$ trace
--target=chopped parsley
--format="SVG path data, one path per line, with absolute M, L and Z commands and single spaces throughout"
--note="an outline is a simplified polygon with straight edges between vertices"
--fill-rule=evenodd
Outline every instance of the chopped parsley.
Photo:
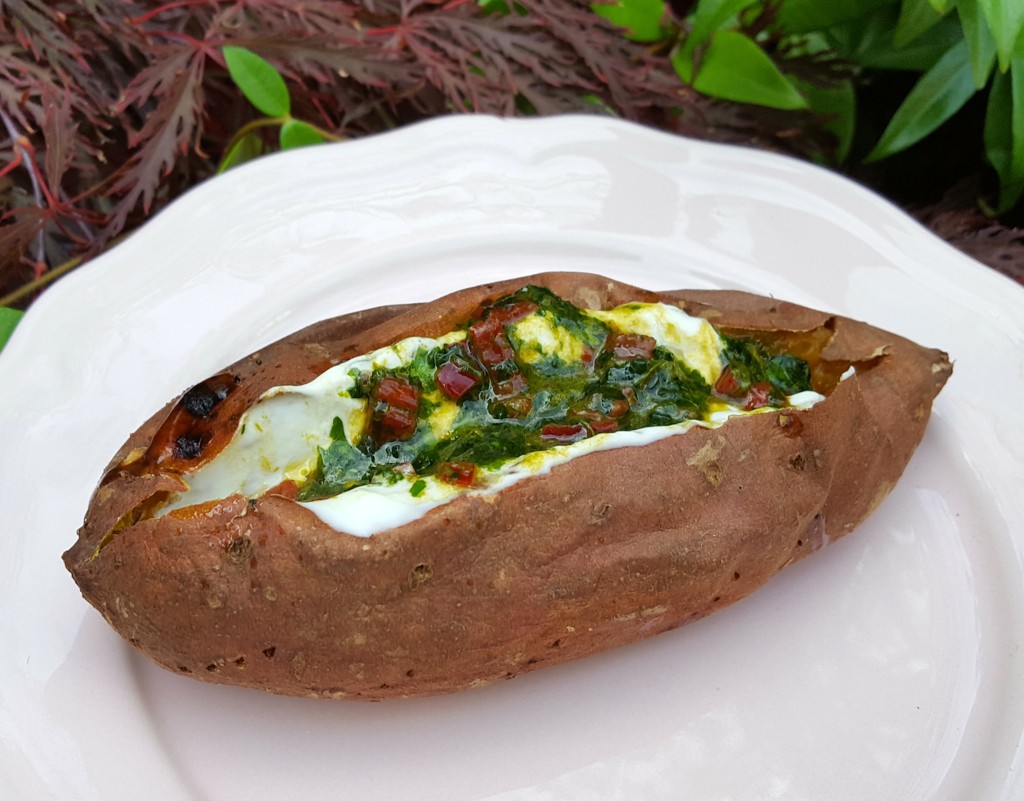
M 328 497 L 366 483 L 410 481 L 409 494 L 417 498 L 425 491 L 427 475 L 446 481 L 453 475 L 465 487 L 474 468 L 494 468 L 513 458 L 598 434 L 706 419 L 714 397 L 722 398 L 724 393 L 648 336 L 612 332 L 610 326 L 542 288 L 530 286 L 497 301 L 467 327 L 465 340 L 431 349 L 420 347 L 411 362 L 398 368 L 350 372 L 354 382 L 348 396 L 368 400 L 369 423 L 352 446 L 338 417 L 331 426 L 331 445 L 319 449 L 316 468 L 300 490 L 300 500 Z M 724 336 L 723 369 L 731 372 L 729 398 L 737 398 L 754 388 L 762 394 L 758 405 L 785 405 L 785 397 L 811 388 L 808 363 L 787 354 L 772 354 L 757 340 Z

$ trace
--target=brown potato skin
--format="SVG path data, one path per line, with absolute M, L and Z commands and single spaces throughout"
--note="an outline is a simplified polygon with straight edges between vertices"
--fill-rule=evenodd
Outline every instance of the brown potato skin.
M 641 447 L 627 447 L 588 454 L 491 496 L 462 496 L 417 521 L 364 539 L 338 532 L 286 497 L 228 498 L 191 517 L 171 515 L 130 524 L 128 514 L 156 492 L 180 486 L 175 475 L 122 468 L 121 459 L 148 446 L 168 410 L 152 417 L 122 448 L 93 498 L 77 542 L 63 557 L 84 595 L 128 641 L 167 669 L 207 681 L 248 686 L 288 695 L 368 699 L 448 693 L 595 653 L 677 627 L 743 598 L 789 564 L 853 530 L 893 488 L 924 432 L 932 402 L 952 370 L 945 354 L 855 321 L 736 291 L 648 292 L 591 274 L 551 273 L 464 290 L 429 304 L 375 310 L 318 324 L 283 340 L 228 368 L 241 379 L 233 403 L 250 403 L 270 386 L 307 380 L 327 366 L 410 335 L 437 336 L 478 313 L 483 305 L 528 283 L 540 284 L 582 307 L 607 308 L 629 301 L 668 301 L 721 327 L 758 331 L 824 332 L 829 339 L 821 358 L 860 367 L 813 409 L 737 417 L 715 431 L 700 428 Z M 123 526 L 92 556 L 119 519 Z

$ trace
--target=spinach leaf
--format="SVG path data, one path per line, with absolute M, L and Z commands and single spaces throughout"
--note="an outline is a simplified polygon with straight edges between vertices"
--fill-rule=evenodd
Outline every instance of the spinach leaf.
M 368 483 L 372 475 L 372 461 L 370 457 L 351 445 L 345 437 L 343 425 L 339 417 L 335 417 L 331 430 L 332 442 L 327 448 L 319 447 L 317 467 L 315 471 L 301 488 L 298 498 L 301 502 L 335 495 L 357 486 Z
M 783 395 L 790 395 L 811 389 L 811 378 L 809 366 L 804 360 L 788 355 L 770 355 L 765 346 L 756 340 L 747 338 L 733 338 L 722 335 L 725 360 L 743 393 L 755 384 L 766 382 Z

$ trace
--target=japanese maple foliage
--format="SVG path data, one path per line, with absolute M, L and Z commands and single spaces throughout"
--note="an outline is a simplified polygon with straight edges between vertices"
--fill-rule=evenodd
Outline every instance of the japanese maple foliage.
M 710 101 L 679 82 L 666 59 L 645 50 L 579 0 L 518 0 L 509 13 L 494 13 L 469 0 L 305 0 L 176 0 L 164 3 L 97 0 L 0 0 L 0 298 L 56 267 L 90 257 L 192 185 L 212 175 L 234 133 L 256 114 L 227 76 L 221 49 L 228 44 L 246 47 L 272 62 L 286 77 L 299 114 L 335 136 L 352 138 L 454 111 L 505 115 L 579 112 L 611 114 L 689 135 L 791 150 L 807 143 L 792 138 L 793 118 Z M 25 292 L 16 302 L 23 306 L 31 297 Z

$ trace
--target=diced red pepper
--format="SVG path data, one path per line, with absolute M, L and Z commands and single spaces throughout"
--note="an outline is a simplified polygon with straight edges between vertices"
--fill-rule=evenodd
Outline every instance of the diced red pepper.
M 527 395 L 517 395 L 501 402 L 509 416 L 515 419 L 523 419 L 532 411 L 532 398 Z
M 587 409 L 574 413 L 574 416 L 579 418 L 585 422 L 587 426 L 593 434 L 606 433 L 610 433 L 618 430 L 618 422 L 613 416 L 594 410 Z
M 617 359 L 623 360 L 644 359 L 651 359 L 657 341 L 652 337 L 640 334 L 614 334 L 609 339 L 607 347 Z
M 476 466 L 468 462 L 443 462 L 438 465 L 437 472 L 438 479 L 446 483 L 458 486 L 471 486 L 475 477 Z
M 506 325 L 510 323 L 515 322 L 527 316 L 537 310 L 538 306 L 531 301 L 518 301 L 507 305 L 492 307 L 488 315 L 488 320 L 494 319 L 502 325 Z
M 505 306 L 492 308 L 485 319 L 474 323 L 469 329 L 469 349 L 486 371 L 496 398 L 509 416 L 519 419 L 526 417 L 532 409 L 532 399 L 526 393 L 529 387 L 514 358 L 515 354 L 505 332 L 505 326 L 528 315 L 537 309 L 536 303 L 521 301 Z
M 514 352 L 508 342 L 504 327 L 525 317 L 537 309 L 537 305 L 528 301 L 521 301 L 504 306 L 491 308 L 486 318 L 471 325 L 469 329 L 469 337 L 473 351 L 484 366 L 490 368 L 514 357 Z
M 479 379 L 474 375 L 453 362 L 448 362 L 440 367 L 435 375 L 439 388 L 450 398 L 457 401 L 473 389 L 479 384 Z
M 623 416 L 630 410 L 630 402 L 624 398 L 612 400 L 610 406 L 608 414 L 613 418 L 617 418 Z
M 737 397 L 743 393 L 742 387 L 728 365 L 723 371 L 714 386 L 714 391 L 719 394 L 728 397 Z
M 416 413 L 390 405 L 379 421 L 380 434 L 378 438 L 380 442 L 401 441 L 409 439 L 415 432 L 417 424 Z
M 407 379 L 395 377 L 383 377 L 376 388 L 376 399 L 391 406 L 410 411 L 414 411 L 418 408 L 419 392 Z
M 380 409 L 375 416 L 378 428 L 377 440 L 382 443 L 398 440 L 408 440 L 416 430 L 419 399 L 419 392 L 407 379 L 388 376 L 381 379 L 374 392 L 373 405 Z
M 554 441 L 560 443 L 572 443 L 588 437 L 590 433 L 585 425 L 581 423 L 576 423 L 572 424 L 547 424 L 541 428 L 540 437 L 545 440 Z
M 773 401 L 773 389 L 771 385 L 765 382 L 758 382 L 750 387 L 745 399 L 744 409 L 748 411 L 772 405 Z
M 516 372 L 506 379 L 494 383 L 493 390 L 496 397 L 502 399 L 509 398 L 520 395 L 529 389 L 528 383 L 521 372 Z
M 472 350 L 482 364 L 487 368 L 491 368 L 514 357 L 514 352 L 507 339 L 500 321 L 492 316 L 473 324 L 468 331 Z

